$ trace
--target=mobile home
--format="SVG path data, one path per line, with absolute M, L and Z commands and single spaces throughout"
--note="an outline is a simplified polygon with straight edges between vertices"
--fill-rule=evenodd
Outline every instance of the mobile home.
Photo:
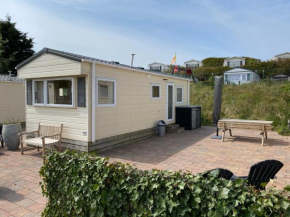
M 26 121 L 27 131 L 36 129 L 39 122 L 54 123 L 62 123 L 64 127 L 63 132 L 63 147 L 89 152 L 148 137 L 156 133 L 156 124 L 158 120 L 164 120 L 168 123 L 175 123 L 175 106 L 189 105 L 189 97 L 190 79 L 125 65 L 111 61 L 106 61 L 47 48 L 45 48 L 17 66 L 19 78 L 25 79 L 26 87 Z

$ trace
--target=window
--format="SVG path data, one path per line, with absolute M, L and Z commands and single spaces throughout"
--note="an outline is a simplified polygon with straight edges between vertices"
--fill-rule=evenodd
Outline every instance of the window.
M 116 104 L 116 80 L 112 79 L 107 79 L 97 78 L 97 106 L 115 106 Z
M 199 67 L 199 63 L 195 63 L 197 64 L 186 64 L 186 68 L 195 68 Z
M 242 74 L 242 79 L 240 80 L 246 80 L 246 76 L 247 78 L 246 74 Z
M 34 86 L 34 103 L 37 104 L 44 104 L 44 81 L 35 81 Z
M 151 84 L 151 99 L 160 99 L 161 97 L 161 89 L 159 84 Z
M 232 68 L 237 67 L 241 66 L 241 61 L 229 61 L 229 67 L 234 67 Z
M 162 71 L 162 66 L 150 66 L 150 70 L 155 71 Z
M 232 75 L 228 75 L 228 81 L 235 81 L 240 80 L 240 74 L 234 74 Z
M 177 101 L 175 102 L 180 103 L 184 102 L 183 101 L 183 88 L 181 87 L 177 87 Z
M 47 83 L 48 91 L 47 89 L 48 95 L 48 104 L 59 105 L 72 105 L 72 80 L 48 80 Z
M 247 80 L 250 81 L 250 74 L 247 74 Z
M 34 100 L 33 104 L 36 105 L 50 106 L 54 106 L 73 107 L 73 79 L 71 78 L 65 78 L 63 79 L 54 79 L 34 80 L 33 83 L 33 98 Z

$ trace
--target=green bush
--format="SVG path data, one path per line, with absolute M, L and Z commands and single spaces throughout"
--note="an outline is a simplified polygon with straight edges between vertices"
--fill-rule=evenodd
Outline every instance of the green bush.
M 206 67 L 219 67 L 223 66 L 224 60 L 227 58 L 208 57 L 210 58 L 203 59 L 202 62 L 203 66 Z
M 96 216 L 100 217 L 105 216 L 271 216 L 290 216 L 290 211 L 289 192 L 276 190 L 262 191 L 257 191 L 247 186 L 245 180 L 238 180 L 234 182 L 217 178 L 215 172 L 205 178 L 202 174 L 194 175 L 190 173 L 159 171 L 160 170 L 142 171 L 120 163 L 109 163 L 107 159 L 94 156 L 84 153 L 80 153 L 69 151 L 61 153 L 51 151 L 45 158 L 43 167 L 41 169 L 40 174 L 43 179 L 42 188 L 43 194 L 48 197 L 48 202 L 42 215 L 51 217 L 62 216 L 77 216 L 79 217 Z

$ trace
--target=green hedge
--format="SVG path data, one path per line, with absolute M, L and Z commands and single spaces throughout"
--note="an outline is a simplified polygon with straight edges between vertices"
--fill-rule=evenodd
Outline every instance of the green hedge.
M 277 190 L 265 191 L 260 192 L 246 186 L 245 180 L 238 180 L 234 182 L 216 178 L 215 171 L 206 178 L 202 174 L 194 175 L 190 173 L 159 171 L 160 170 L 146 171 L 142 171 L 120 163 L 109 163 L 107 159 L 94 156 L 84 153 L 79 153 L 71 151 L 67 151 L 60 153 L 51 151 L 46 156 L 44 160 L 44 164 L 39 173 L 43 179 L 42 188 L 42 192 L 49 199 L 45 209 L 42 215 L 51 217 L 62 216 L 99 216 L 214 216 L 290 216 L 290 210 L 289 194 Z
M 216 67 L 223 66 L 224 60 L 227 58 L 208 57 L 210 58 L 203 59 L 202 62 L 204 67 Z

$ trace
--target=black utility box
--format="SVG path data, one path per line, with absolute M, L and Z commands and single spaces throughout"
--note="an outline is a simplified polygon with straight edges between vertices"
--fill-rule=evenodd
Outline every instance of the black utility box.
M 179 106 L 181 107 L 176 107 L 176 124 L 178 124 L 182 127 L 185 127 L 186 130 L 191 130 L 202 127 L 201 126 L 201 106 Z

